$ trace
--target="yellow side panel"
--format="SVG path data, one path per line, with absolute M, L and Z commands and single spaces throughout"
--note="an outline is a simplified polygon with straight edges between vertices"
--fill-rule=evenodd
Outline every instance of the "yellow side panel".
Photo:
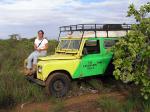
M 41 80 L 45 81 L 51 72 L 58 70 L 64 70 L 69 72 L 72 77 L 77 68 L 80 62 L 80 59 L 73 59 L 71 60 L 54 60 L 44 61 L 40 61 L 38 62 L 38 66 L 42 66 L 43 67 L 42 72 L 43 73 L 37 73 L 37 78 Z

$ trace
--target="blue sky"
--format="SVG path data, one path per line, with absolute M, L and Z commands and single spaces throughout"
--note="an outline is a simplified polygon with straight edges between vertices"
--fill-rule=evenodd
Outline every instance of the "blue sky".
M 31 37 L 36 36 L 36 32 L 40 29 L 44 29 L 46 37 L 50 39 L 55 38 L 57 38 L 59 30 L 58 27 L 63 25 L 87 23 L 132 23 L 135 21 L 131 18 L 126 17 L 129 4 L 133 3 L 138 7 L 143 4 L 147 3 L 150 0 L 0 0 L 0 39 L 10 38 L 7 36 L 13 33 L 17 33 L 24 37 L 30 38 Z

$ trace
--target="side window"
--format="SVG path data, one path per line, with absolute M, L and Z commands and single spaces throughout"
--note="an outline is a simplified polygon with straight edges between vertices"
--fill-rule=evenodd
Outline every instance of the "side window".
M 95 54 L 100 53 L 100 47 L 99 40 L 87 40 L 84 46 L 83 53 L 84 54 Z
M 116 44 L 117 41 L 118 43 L 118 40 L 104 40 L 104 46 L 106 49 L 110 48 Z

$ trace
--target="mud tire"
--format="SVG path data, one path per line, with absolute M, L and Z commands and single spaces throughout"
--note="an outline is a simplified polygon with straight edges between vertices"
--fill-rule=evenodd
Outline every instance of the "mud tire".
M 50 75 L 46 81 L 46 88 L 45 86 L 46 90 L 46 93 L 49 95 L 56 97 L 61 97 L 65 96 L 68 92 L 70 88 L 70 79 L 67 74 L 63 73 L 62 73 L 56 72 L 58 73 L 54 73 Z

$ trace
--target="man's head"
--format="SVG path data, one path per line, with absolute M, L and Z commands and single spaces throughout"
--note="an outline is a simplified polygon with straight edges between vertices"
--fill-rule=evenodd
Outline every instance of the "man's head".
M 38 38 L 41 39 L 44 37 L 44 31 L 43 30 L 39 30 L 38 33 Z

